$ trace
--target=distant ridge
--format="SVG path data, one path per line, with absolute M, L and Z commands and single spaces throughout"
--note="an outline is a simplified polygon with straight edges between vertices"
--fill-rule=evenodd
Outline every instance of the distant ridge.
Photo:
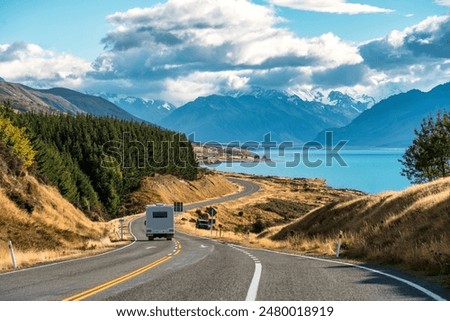
M 446 83 L 438 86 L 428 92 L 424 92 L 417 90 L 413 90 L 392 96 L 376 104 L 370 109 L 364 112 L 345 127 L 332 129 L 334 141 L 348 140 L 348 146 L 363 147 L 406 147 L 411 144 L 414 136 L 414 129 L 419 128 L 423 118 L 436 114 L 437 110 L 444 111 L 450 111 L 450 83 Z M 315 138 L 321 142 L 324 138 L 324 133 L 322 132 Z
M 200 97 L 176 109 L 160 122 L 162 126 L 188 134 L 195 133 L 195 139 L 202 142 L 213 141 L 224 143 L 235 141 L 254 141 L 261 142 L 267 133 L 271 133 L 271 138 L 278 142 L 289 141 L 296 143 L 300 143 L 313 139 L 321 130 L 331 127 L 345 126 L 353 119 L 370 106 L 370 102 L 363 102 L 357 101 L 342 93 L 334 92 L 328 99 L 333 102 L 328 104 L 317 101 L 307 101 L 293 94 L 271 89 L 256 88 L 251 91 L 236 91 L 220 95 L 213 95 L 205 97 Z
M 123 95 L 119 95 L 111 93 L 102 93 L 96 94 L 94 93 L 93 95 L 101 97 L 109 101 L 134 116 L 152 123 L 158 124 L 161 120 L 169 115 L 172 111 L 176 109 L 174 105 L 169 102 L 161 100 L 151 99 L 144 99 L 137 97 Z
M 80 114 L 90 114 L 101 117 L 108 116 L 115 117 L 119 119 L 130 120 L 142 122 L 142 119 L 132 115 L 110 102 L 102 98 L 84 94 L 76 91 L 64 88 L 55 88 L 44 90 L 36 89 L 19 84 L 2 81 L 0 83 L 0 101 L 9 101 L 14 109 L 24 112 L 43 112 L 47 113 L 60 112 L 73 115 Z

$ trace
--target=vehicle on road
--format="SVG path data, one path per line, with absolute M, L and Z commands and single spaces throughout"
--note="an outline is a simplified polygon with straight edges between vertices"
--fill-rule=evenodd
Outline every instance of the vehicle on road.
M 157 237 L 162 238 L 166 238 L 167 240 L 171 240 L 175 234 L 174 219 L 174 209 L 173 205 L 167 205 L 159 203 L 153 205 L 146 205 L 146 218 L 145 222 L 146 230 L 146 235 L 149 241 L 153 240 Z
M 201 229 L 206 229 L 210 230 L 211 228 L 211 224 L 209 220 L 199 219 L 197 219 L 196 224 L 196 228 Z

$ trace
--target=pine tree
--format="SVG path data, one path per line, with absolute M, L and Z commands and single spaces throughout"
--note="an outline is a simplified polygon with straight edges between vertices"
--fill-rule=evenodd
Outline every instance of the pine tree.
M 431 115 L 427 118 L 423 119 L 420 130 L 415 129 L 415 138 L 412 144 L 406 151 L 400 161 L 404 168 L 402 169 L 401 174 L 409 179 L 413 183 L 421 183 L 431 181 L 441 177 L 447 177 L 450 173 L 450 116 L 446 113 L 442 114 L 438 112 L 435 120 Z
M 191 144 L 187 140 L 185 136 L 146 124 L 107 118 L 99 118 L 88 115 L 79 115 L 75 117 L 70 115 L 18 114 L 12 113 L 14 127 L 26 127 L 32 136 L 32 144 L 37 153 L 38 174 L 49 183 L 57 187 L 63 195 L 90 217 L 94 217 L 98 214 L 104 217 L 115 217 L 120 214 L 121 207 L 129 194 L 138 189 L 143 178 L 154 173 L 168 173 L 186 179 L 195 179 L 197 175 L 197 166 Z M 130 143 L 124 142 L 126 133 Z

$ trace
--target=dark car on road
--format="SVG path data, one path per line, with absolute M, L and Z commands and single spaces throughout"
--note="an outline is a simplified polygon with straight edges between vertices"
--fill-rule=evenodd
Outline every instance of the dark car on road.
M 209 221 L 210 220 L 197 219 L 196 224 L 196 228 L 201 229 L 209 229 L 207 230 L 211 229 L 211 225 Z

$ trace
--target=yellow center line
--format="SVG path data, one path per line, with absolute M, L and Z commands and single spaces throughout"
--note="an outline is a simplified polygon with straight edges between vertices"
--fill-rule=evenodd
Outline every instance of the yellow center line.
M 138 269 L 127 274 L 107 282 L 97 286 L 93 288 L 67 298 L 62 301 L 80 301 L 94 295 L 128 280 L 137 276 L 165 262 L 177 255 L 181 252 L 181 246 L 180 242 L 176 240 L 177 248 L 175 252 L 165 256 L 147 265 Z

